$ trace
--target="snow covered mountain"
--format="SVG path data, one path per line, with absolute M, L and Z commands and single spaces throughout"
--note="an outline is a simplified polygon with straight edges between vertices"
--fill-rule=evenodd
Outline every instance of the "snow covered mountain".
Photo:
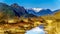
M 35 12 L 38 12 L 43 9 L 41 8 L 32 8 Z
M 27 11 L 29 14 L 33 14 L 37 16 L 41 16 L 50 14 L 54 13 L 49 9 L 45 9 L 39 8 L 30 8 L 32 9 L 27 9 Z
M 30 17 L 35 16 L 41 16 L 50 14 L 54 13 L 49 9 L 36 8 L 25 9 L 24 7 L 20 6 L 17 4 L 13 4 L 10 6 L 3 3 L 0 3 L 0 11 L 3 11 L 1 12 L 5 11 L 7 15 L 7 11 L 9 15 L 10 14 L 11 15 L 12 14 L 13 15 L 20 16 L 18 17 L 23 16 L 32 16 Z M 9 13 L 10 10 L 11 13 Z M 5 10 L 5 8 L 6 8 L 6 9 Z M 7 9 L 8 8 L 10 9 Z M 9 10 L 9 11 L 8 12 L 8 10 Z

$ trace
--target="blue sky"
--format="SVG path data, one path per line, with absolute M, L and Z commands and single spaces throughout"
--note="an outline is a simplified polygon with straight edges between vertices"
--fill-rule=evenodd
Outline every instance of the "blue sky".
M 54 10 L 56 9 L 60 9 L 60 0 L 0 0 L 0 2 L 6 3 L 10 5 L 10 4 L 17 3 L 20 5 L 25 7 L 26 8 L 46 8 Z

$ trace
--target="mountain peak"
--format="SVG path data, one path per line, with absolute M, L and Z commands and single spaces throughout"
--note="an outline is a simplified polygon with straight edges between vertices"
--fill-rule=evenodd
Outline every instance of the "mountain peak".
M 32 8 L 35 12 L 38 12 L 43 9 L 41 8 Z
M 33 14 L 37 16 L 41 16 L 45 15 L 52 14 L 52 11 L 50 9 L 46 9 L 38 8 L 31 8 L 33 9 L 28 9 L 27 12 L 31 14 Z

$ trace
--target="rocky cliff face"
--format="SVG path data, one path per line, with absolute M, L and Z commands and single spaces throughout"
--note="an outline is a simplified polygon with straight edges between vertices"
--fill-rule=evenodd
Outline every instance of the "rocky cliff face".
M 15 16 L 15 14 L 12 9 L 11 7 L 6 4 L 2 3 L 0 3 L 0 14 L 1 12 L 4 17 L 8 17 L 8 14 L 10 18 Z
M 10 6 L 13 8 L 13 9 L 16 15 L 21 16 L 26 14 L 27 13 L 24 7 L 18 5 L 18 4 L 15 3 Z

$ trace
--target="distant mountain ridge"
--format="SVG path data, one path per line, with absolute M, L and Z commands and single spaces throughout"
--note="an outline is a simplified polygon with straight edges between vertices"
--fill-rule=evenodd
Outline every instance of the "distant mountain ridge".
M 41 16 L 50 14 L 54 13 L 49 9 L 41 9 L 41 10 L 37 12 L 32 9 L 27 9 L 27 11 L 29 14 L 33 14 L 37 16 Z
M 30 17 L 37 16 L 42 16 L 50 14 L 48 15 L 50 15 L 58 11 L 56 10 L 57 11 L 52 11 L 49 9 L 36 8 L 32 9 L 25 9 L 24 7 L 20 6 L 19 5 L 15 3 L 10 6 L 4 3 L 0 3 L 0 13 L 1 11 L 6 13 L 7 14 L 14 15 L 19 17 L 22 16 L 26 17 L 30 16 L 28 17 L 32 16 Z M 36 13 L 36 11 L 37 11 L 37 12 Z M 10 12 L 12 13 L 9 13 Z

